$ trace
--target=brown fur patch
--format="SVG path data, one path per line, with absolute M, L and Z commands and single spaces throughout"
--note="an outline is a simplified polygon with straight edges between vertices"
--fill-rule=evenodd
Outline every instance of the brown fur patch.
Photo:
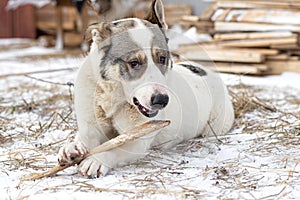
M 159 69 L 162 73 L 163 74 L 165 74 L 167 70 L 169 62 L 169 52 L 165 50 L 157 48 L 152 48 L 152 57 L 154 62 Z M 160 56 L 166 57 L 165 58 L 165 63 L 163 64 L 159 63 L 159 60 Z
M 106 115 L 104 110 L 103 110 L 102 106 L 98 104 L 98 100 L 99 94 L 103 94 L 104 92 L 104 91 L 98 84 L 96 87 L 96 92 L 95 90 L 96 95 L 95 104 L 95 113 L 96 119 L 100 119 L 102 120 L 106 119 Z
M 112 32 L 110 28 L 110 24 L 108 23 L 93 23 L 95 24 L 91 24 L 87 29 L 84 35 L 84 39 L 88 42 L 90 42 L 96 38 L 98 39 L 93 42 L 99 43 L 104 39 L 110 36 Z M 99 36 L 98 36 L 95 34 L 97 33 L 92 31 L 95 30 L 98 32 Z

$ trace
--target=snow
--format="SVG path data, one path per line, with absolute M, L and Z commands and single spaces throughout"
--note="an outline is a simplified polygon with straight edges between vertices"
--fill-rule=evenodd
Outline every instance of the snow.
M 279 75 L 274 75 L 265 77 L 261 77 L 241 76 L 238 77 L 234 75 L 223 74 L 222 76 L 223 80 L 227 82 L 228 84 L 233 85 L 241 82 L 248 85 L 267 86 L 272 88 L 277 87 L 283 88 L 288 87 L 299 89 L 300 89 L 300 84 L 299 73 L 285 72 L 282 75 L 278 76 Z
M 35 6 L 39 8 L 44 6 L 50 3 L 54 3 L 53 1 L 49 0 L 9 0 L 6 9 L 14 9 L 18 8 L 18 7 L 23 5 L 30 4 Z
M 170 150 L 151 150 L 148 156 L 135 163 L 115 169 L 106 176 L 95 179 L 89 179 L 82 177 L 76 173 L 76 167 L 71 167 L 53 177 L 34 181 L 20 181 L 20 178 L 32 172 L 39 172 L 47 170 L 56 165 L 56 157 L 58 149 L 68 140 L 72 139 L 77 130 L 73 108 L 73 87 L 65 83 L 72 82 L 77 69 L 82 61 L 82 56 L 70 56 L 66 53 L 40 47 L 28 46 L 17 49 L 11 48 L 7 50 L 7 45 L 27 43 L 32 41 L 17 40 L 0 40 L 0 172 L 0 199 L 62 199 L 66 200 L 81 199 L 198 199 L 300 199 L 300 148 L 299 144 L 300 136 L 300 125 L 299 121 L 300 111 L 300 74 L 288 72 L 278 76 L 254 77 L 219 74 L 226 84 L 235 94 L 252 93 L 264 104 L 277 108 L 273 112 L 257 106 L 244 113 L 236 119 L 234 128 L 228 135 L 217 138 L 197 138 L 178 145 Z M 27 76 L 13 76 L 1 77 L 13 73 L 28 72 L 63 68 L 70 68 L 74 70 L 31 74 Z M 50 57 L 37 57 L 59 53 L 63 56 Z M 37 59 L 32 59 L 31 55 L 35 55 Z

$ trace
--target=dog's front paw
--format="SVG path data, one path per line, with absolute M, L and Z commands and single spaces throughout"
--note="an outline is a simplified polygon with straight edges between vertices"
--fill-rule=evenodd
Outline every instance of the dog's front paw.
M 73 142 L 71 143 L 70 143 L 60 149 L 58 155 L 58 164 L 62 166 L 63 166 L 72 162 L 76 159 L 81 157 L 88 152 L 87 148 L 80 142 Z
M 110 168 L 104 165 L 103 164 L 99 159 L 97 155 L 93 155 L 93 156 L 88 157 L 81 162 L 78 166 L 77 169 L 78 173 L 89 178 L 94 178 L 102 176 L 105 176 L 110 170 Z

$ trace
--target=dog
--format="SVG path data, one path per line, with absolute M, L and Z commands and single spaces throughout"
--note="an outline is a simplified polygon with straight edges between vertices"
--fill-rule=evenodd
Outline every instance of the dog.
M 161 0 L 153 0 L 149 14 L 145 19 L 131 18 L 123 19 L 107 23 L 90 24 L 85 37 L 92 40 L 91 48 L 78 72 L 75 84 L 75 94 L 74 101 L 79 131 L 74 141 L 67 144 L 58 151 L 58 164 L 64 165 L 73 161 L 97 146 L 138 125 L 153 119 L 170 120 L 172 124 L 162 129 L 115 149 L 93 155 L 85 159 L 78 165 L 77 169 L 80 174 L 87 177 L 97 177 L 106 175 L 112 168 L 119 167 L 134 161 L 147 155 L 148 150 L 153 147 L 170 148 L 181 142 L 203 135 L 224 135 L 231 129 L 234 119 L 233 107 L 227 90 L 219 76 L 214 72 L 192 62 L 173 63 L 167 44 L 168 40 L 165 33 L 167 26 L 164 15 L 164 9 Z

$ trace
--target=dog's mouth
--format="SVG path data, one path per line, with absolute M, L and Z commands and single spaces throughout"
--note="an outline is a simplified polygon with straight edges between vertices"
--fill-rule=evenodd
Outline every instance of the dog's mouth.
M 146 108 L 140 104 L 139 100 L 135 97 L 133 97 L 133 102 L 134 104 L 143 115 L 149 118 L 155 117 L 158 113 L 158 110 L 154 110 L 154 111 L 147 108 Z

